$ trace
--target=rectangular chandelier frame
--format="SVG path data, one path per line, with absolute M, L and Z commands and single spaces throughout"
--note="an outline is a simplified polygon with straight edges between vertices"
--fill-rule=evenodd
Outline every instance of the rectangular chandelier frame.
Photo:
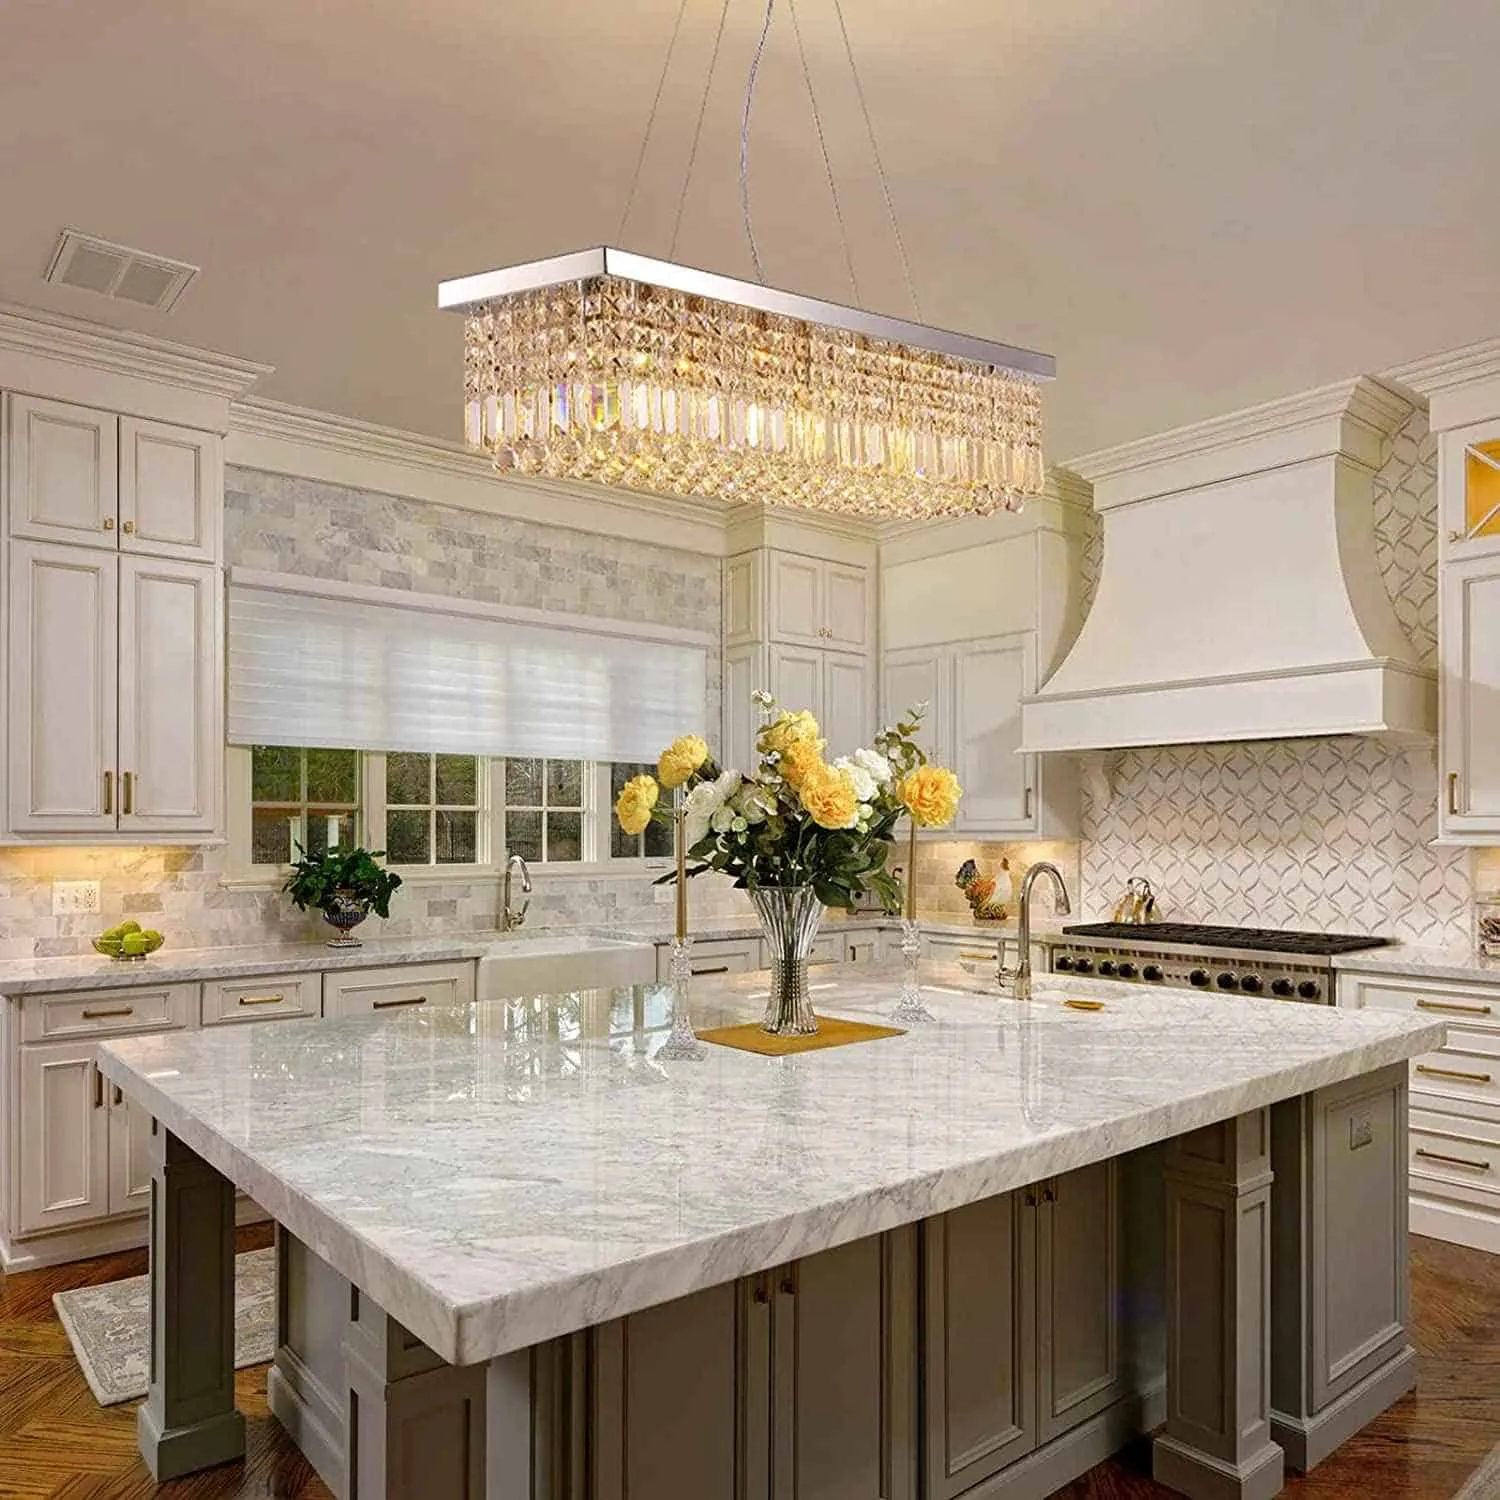
M 465 426 L 468 443 L 490 455 L 498 469 L 683 495 L 698 495 L 892 519 L 986 514 L 1016 508 L 1043 488 L 1040 383 L 1056 377 L 1051 356 L 603 246 L 440 283 L 439 307 L 466 313 Z

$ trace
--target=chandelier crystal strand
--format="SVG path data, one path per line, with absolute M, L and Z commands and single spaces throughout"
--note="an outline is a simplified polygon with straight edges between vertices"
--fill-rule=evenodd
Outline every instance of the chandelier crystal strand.
M 1034 378 L 928 350 L 605 274 L 488 301 L 469 310 L 465 367 L 468 436 L 504 470 L 678 494 L 711 496 L 877 517 L 980 515 L 1017 507 L 1043 486 L 1040 391 Z

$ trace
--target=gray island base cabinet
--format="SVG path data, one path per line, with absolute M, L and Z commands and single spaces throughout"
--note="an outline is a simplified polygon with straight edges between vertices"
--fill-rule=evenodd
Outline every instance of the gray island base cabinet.
M 1285 1468 L 1312 1464 L 1411 1387 L 1405 1222 L 1406 1060 L 1437 1044 L 1442 1028 L 1415 1018 L 1162 994 L 1085 1017 L 1056 1003 L 1103 988 L 1070 979 L 1027 1007 L 929 988 L 937 1024 L 876 1045 L 775 1061 L 720 1051 L 688 1071 L 655 1061 L 653 1025 L 630 1037 L 613 1026 L 641 1009 L 639 992 L 619 991 L 606 1008 L 566 997 L 501 1013 L 471 1004 L 369 1020 L 139 1037 L 102 1046 L 99 1068 L 152 1114 L 152 1376 L 139 1424 L 142 1451 L 160 1479 L 232 1459 L 244 1451 L 231 1374 L 234 1187 L 255 1192 L 279 1223 L 278 1347 L 268 1389 L 273 1410 L 334 1491 L 350 1500 L 1040 1500 L 1139 1433 L 1154 1429 L 1157 1478 L 1198 1500 L 1259 1500 L 1281 1490 Z M 889 1008 L 895 974 L 845 968 L 827 982 L 826 1012 Z M 750 1108 L 797 1148 L 759 1161 L 724 1146 Z M 704 1015 L 740 1019 L 760 982 L 749 976 L 713 986 Z M 420 1209 L 398 1195 L 399 1161 L 423 1162 Z M 664 1126 L 713 1111 L 700 1136 L 679 1133 L 663 1170 Z M 522 1171 L 475 1180 L 475 1163 L 509 1154 Z M 596 1040 L 566 1019 L 597 1013 L 608 1022 Z M 1193 1063 L 1191 1089 L 1171 1077 L 1165 1054 Z

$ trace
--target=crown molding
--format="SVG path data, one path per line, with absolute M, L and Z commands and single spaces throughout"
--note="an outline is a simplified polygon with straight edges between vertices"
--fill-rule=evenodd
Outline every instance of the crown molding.
M 1427 398 L 1463 385 L 1500 377 L 1500 337 L 1425 356 L 1382 372 L 1381 379 Z
M 258 379 L 271 373 L 273 367 L 237 358 L 9 302 L 0 302 L 0 350 L 160 383 L 231 401 L 240 396 Z

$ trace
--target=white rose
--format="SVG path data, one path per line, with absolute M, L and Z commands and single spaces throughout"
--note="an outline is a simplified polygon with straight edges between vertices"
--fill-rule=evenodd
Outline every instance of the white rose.
M 735 819 L 734 811 L 727 807 L 720 807 L 713 814 L 710 821 L 714 833 L 726 833 L 732 830 Z
M 708 816 L 689 812 L 684 817 L 684 835 L 686 849 L 691 850 L 707 836 L 710 828 Z
M 845 775 L 859 803 L 869 803 L 876 795 L 877 789 L 876 780 L 868 768 L 849 758 L 841 758 L 834 762 L 834 768 Z
M 868 774 L 877 786 L 884 786 L 892 780 L 893 770 L 887 758 L 876 751 L 866 748 L 862 748 L 854 751 L 853 762 Z

